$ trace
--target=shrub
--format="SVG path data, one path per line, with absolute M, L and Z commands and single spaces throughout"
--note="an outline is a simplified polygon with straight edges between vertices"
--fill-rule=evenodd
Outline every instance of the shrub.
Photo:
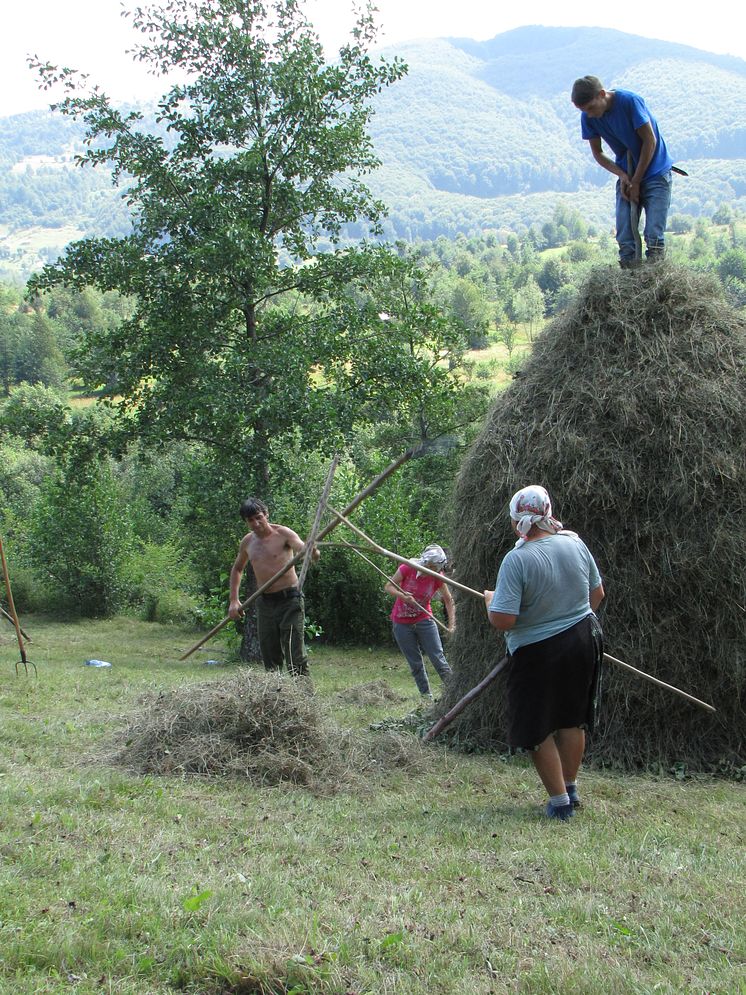
M 108 460 L 94 464 L 68 460 L 57 474 L 45 481 L 30 520 L 29 535 L 30 555 L 39 566 L 37 571 L 53 580 L 56 603 L 87 616 L 105 616 L 113 614 L 124 603 L 126 595 L 125 564 L 131 549 L 132 538 Z

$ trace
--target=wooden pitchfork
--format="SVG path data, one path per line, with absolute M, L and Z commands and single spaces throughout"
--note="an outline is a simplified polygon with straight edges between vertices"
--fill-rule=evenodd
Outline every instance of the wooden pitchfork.
M 34 675 L 38 676 L 36 665 L 31 661 L 27 659 L 22 632 L 18 619 L 13 599 L 10 580 L 1 536 L 0 539 L 0 557 L 10 613 L 13 621 L 19 646 L 21 660 L 15 663 L 16 675 L 20 674 L 20 664 L 22 664 L 26 675 L 28 676 L 29 670 L 29 666 L 33 667 Z

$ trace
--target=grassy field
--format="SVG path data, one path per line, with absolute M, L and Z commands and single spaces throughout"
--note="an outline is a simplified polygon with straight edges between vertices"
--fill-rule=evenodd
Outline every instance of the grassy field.
M 571 823 L 550 823 L 539 817 L 542 797 L 535 775 L 521 760 L 451 754 L 441 744 L 426 748 L 424 770 L 372 775 L 355 787 L 331 793 L 290 786 L 261 787 L 236 779 L 137 776 L 100 760 L 129 716 L 143 708 L 143 697 L 190 682 L 220 681 L 233 667 L 205 667 L 206 657 L 220 657 L 219 645 L 180 664 L 175 658 L 195 640 L 193 632 L 124 619 L 64 624 L 26 617 L 39 679 L 16 674 L 17 647 L 9 624 L 0 629 L 0 992 L 21 995 L 68 992 L 164 995 L 178 991 L 216 995 L 277 995 L 281 993 L 497 995 L 501 993 L 746 993 L 745 789 L 739 784 L 710 780 L 688 782 L 588 772 L 580 783 L 586 805 Z M 364 738 L 372 721 L 408 714 L 417 702 L 404 661 L 391 649 L 370 650 L 316 649 L 311 662 L 317 698 L 340 729 L 354 729 Z M 383 680 L 397 694 L 394 701 L 360 704 L 340 696 L 341 690 Z M 92 656 L 113 662 L 109 671 L 82 666 Z

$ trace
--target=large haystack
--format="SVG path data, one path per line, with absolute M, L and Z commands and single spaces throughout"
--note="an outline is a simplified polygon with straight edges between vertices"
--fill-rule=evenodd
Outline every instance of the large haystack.
M 453 542 L 458 577 L 473 588 L 493 587 L 498 563 L 512 545 L 506 510 L 510 495 L 523 484 L 543 483 L 553 497 L 555 514 L 585 539 L 600 565 L 608 596 L 601 613 L 609 653 L 716 705 L 715 717 L 618 668 L 607 666 L 600 726 L 591 749 L 596 761 L 630 766 L 683 763 L 699 768 L 746 763 L 744 553 L 746 549 L 746 426 L 743 319 L 727 306 L 709 278 L 666 265 L 633 271 L 599 270 L 592 275 L 573 307 L 548 326 L 521 374 L 499 398 L 461 473 L 456 492 Z M 477 600 L 460 596 L 458 633 L 448 654 L 458 673 L 443 707 L 447 708 L 481 678 L 503 654 L 503 640 L 488 627 L 483 606 Z M 459 738 L 498 745 L 503 737 L 500 710 L 503 685 L 500 679 L 462 715 L 455 730 Z

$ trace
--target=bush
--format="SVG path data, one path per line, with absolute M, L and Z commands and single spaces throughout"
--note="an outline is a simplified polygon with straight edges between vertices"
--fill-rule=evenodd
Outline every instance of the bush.
M 168 624 L 193 624 L 195 620 L 195 615 L 198 605 L 197 599 L 186 591 L 176 590 L 167 590 L 156 598 L 152 611 L 152 621 Z
M 148 542 L 131 554 L 124 568 L 124 577 L 130 603 L 136 607 L 145 621 L 158 621 L 159 611 L 169 613 L 166 604 L 184 603 L 196 586 L 196 578 L 193 570 L 186 560 L 184 552 L 172 542 L 160 544 Z M 186 610 L 182 620 L 193 620 L 196 601 L 190 600 L 191 608 Z
M 58 473 L 43 484 L 39 499 L 32 513 L 29 528 L 29 550 L 34 562 L 40 564 L 37 571 L 54 582 L 54 596 L 58 604 L 89 617 L 112 615 L 126 600 L 125 564 L 131 551 L 132 539 L 121 500 L 108 461 L 93 464 L 69 458 Z

